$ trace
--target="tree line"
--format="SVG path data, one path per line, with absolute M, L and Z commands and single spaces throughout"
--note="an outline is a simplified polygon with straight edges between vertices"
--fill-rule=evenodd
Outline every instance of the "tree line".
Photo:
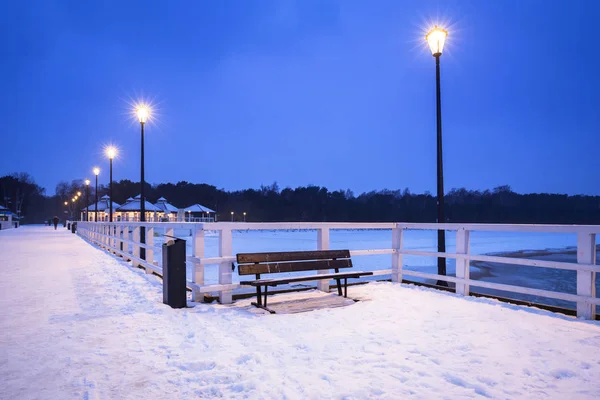
M 334 190 L 314 185 L 281 189 L 277 183 L 259 188 L 236 191 L 227 191 L 208 184 L 198 184 L 181 181 L 177 183 L 145 184 L 146 199 L 154 204 L 161 196 L 180 209 L 198 203 L 215 210 L 219 220 L 230 221 L 233 210 L 235 220 L 242 220 L 242 213 L 246 211 L 246 220 L 250 222 L 301 221 L 326 222 L 436 222 L 436 198 L 427 192 L 420 194 L 411 193 L 408 189 L 371 191 L 356 195 L 350 190 Z M 445 196 L 446 222 L 508 223 L 600 224 L 600 196 L 552 194 L 543 193 L 521 194 L 513 192 L 509 186 L 502 186 L 489 190 L 452 189 Z M 39 223 L 56 215 L 63 219 L 67 210 L 63 202 L 70 202 L 77 190 L 83 193 L 81 200 L 76 205 L 69 203 L 69 208 L 85 206 L 85 186 L 82 181 L 60 182 L 56 187 L 55 195 L 45 195 L 45 189 L 36 184 L 32 177 L 24 172 L 0 177 L 0 204 L 23 216 L 23 223 Z M 140 193 L 140 183 L 128 180 L 113 182 L 113 201 L 121 204 Z M 108 185 L 99 185 L 98 198 L 108 193 Z M 89 203 L 93 205 L 95 198 L 93 183 L 89 188 Z

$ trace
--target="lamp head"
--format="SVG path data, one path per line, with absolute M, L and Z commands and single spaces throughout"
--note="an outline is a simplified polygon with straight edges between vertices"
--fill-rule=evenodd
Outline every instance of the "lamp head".
M 111 146 L 110 146 L 106 148 L 105 152 L 107 156 L 109 159 L 113 159 L 115 158 L 117 154 L 117 150 L 115 147 Z
M 145 105 L 142 104 L 137 107 L 136 112 L 137 117 L 139 121 L 139 122 L 143 124 L 147 122 L 147 120 L 149 117 L 150 113 L 149 108 Z
M 437 57 L 441 56 L 443 49 L 445 41 L 448 35 L 447 31 L 441 28 L 436 25 L 426 36 L 426 40 L 428 43 L 433 56 Z
M 65 201 L 64 204 L 66 207 L 68 205 L 68 201 Z
M 101 170 L 97 167 L 96 166 L 93 170 L 93 173 L 97 176 L 99 175 L 100 171 Z
M 88 186 L 90 185 L 90 180 L 88 179 L 85 180 L 85 185 Z
M 81 192 L 79 190 L 77 193 L 77 197 L 80 197 L 81 196 Z

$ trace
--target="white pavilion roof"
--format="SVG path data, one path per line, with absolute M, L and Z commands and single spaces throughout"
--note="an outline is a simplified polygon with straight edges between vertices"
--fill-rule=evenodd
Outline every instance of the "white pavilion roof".
M 203 212 L 214 213 L 215 211 L 207 207 L 203 206 L 199 204 L 195 204 L 186 208 L 185 209 L 186 212 Z

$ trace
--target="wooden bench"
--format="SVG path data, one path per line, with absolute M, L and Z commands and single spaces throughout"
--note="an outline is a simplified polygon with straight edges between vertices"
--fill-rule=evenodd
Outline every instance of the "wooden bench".
M 266 310 L 272 313 L 276 312 L 267 307 L 268 286 L 274 287 L 280 285 L 298 282 L 335 279 L 337 283 L 338 295 L 342 296 L 341 280 L 344 279 L 344 297 L 347 297 L 347 279 L 372 275 L 372 272 L 356 271 L 339 273 L 341 268 L 352 268 L 352 263 L 349 250 L 322 250 L 316 251 L 275 252 L 267 253 L 243 253 L 237 254 L 238 272 L 240 276 L 255 275 L 255 280 L 241 281 L 240 285 L 247 285 L 256 287 L 257 302 L 252 302 L 252 305 Z M 286 273 L 319 270 L 334 270 L 334 273 L 320 274 L 314 274 L 303 276 L 292 276 L 268 279 L 261 279 L 261 274 Z M 264 302 L 261 297 L 261 289 L 264 285 Z

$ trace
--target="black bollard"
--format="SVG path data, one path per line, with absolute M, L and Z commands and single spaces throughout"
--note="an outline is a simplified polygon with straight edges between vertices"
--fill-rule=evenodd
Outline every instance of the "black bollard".
M 186 241 L 181 239 L 176 238 L 167 242 L 162 245 L 162 256 L 163 262 L 162 266 L 163 280 L 163 303 L 168 305 L 173 308 L 184 308 L 187 306 L 186 295 Z
M 71 223 L 71 231 L 74 235 L 76 231 L 76 222 L 72 222 L 74 223 Z

